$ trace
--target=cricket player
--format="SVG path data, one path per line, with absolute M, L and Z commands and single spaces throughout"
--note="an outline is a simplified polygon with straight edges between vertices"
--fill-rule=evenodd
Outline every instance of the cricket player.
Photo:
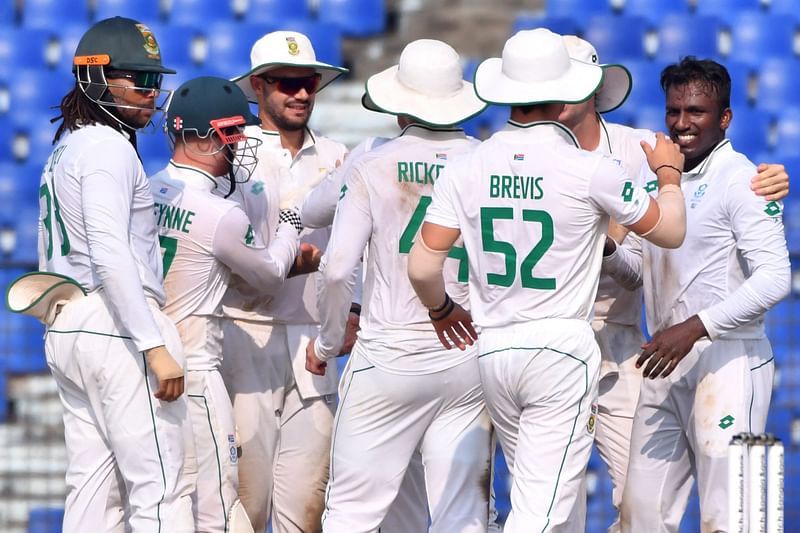
M 242 448 L 240 464 L 240 497 L 257 532 L 264 532 L 270 515 L 275 533 L 319 531 L 324 502 L 337 383 L 336 373 L 317 377 L 305 371 L 305 346 L 318 332 L 315 275 L 303 275 L 290 279 L 269 299 L 254 297 L 247 283 L 235 277 L 224 300 L 223 376 L 231 396 Z M 252 180 L 229 197 L 238 202 L 251 220 L 256 246 L 266 246 L 276 231 L 280 205 L 299 206 L 304 195 L 343 160 L 347 148 L 307 129 L 316 93 L 347 70 L 317 61 L 309 38 L 297 32 L 279 31 L 267 34 L 252 45 L 251 70 L 235 80 L 251 102 L 257 102 L 262 129 L 255 131 L 262 141 L 258 149 L 259 162 Z M 311 244 L 324 251 L 329 235 L 329 228 L 302 231 L 301 246 Z
M 556 122 L 565 102 L 577 103 L 591 97 L 602 82 L 602 68 L 571 59 L 560 36 L 544 29 L 517 32 L 505 45 L 502 57 L 485 60 L 477 69 L 475 91 L 484 101 L 512 106 L 510 124 L 466 156 L 450 163 L 437 181 L 423 227 L 409 257 L 409 277 L 444 345 L 464 348 L 476 338 L 471 316 L 481 330 L 478 346 L 481 379 L 487 404 L 512 474 L 511 510 L 504 529 L 508 532 L 577 530 L 580 526 L 571 519 L 582 484 L 594 435 L 600 355 L 589 320 L 598 284 L 602 252 L 609 215 L 624 226 L 664 246 L 679 247 L 684 235 L 684 207 L 677 184 L 684 159 L 673 143 L 659 134 L 654 148 L 642 145 L 659 179 L 659 196 L 653 202 L 611 158 L 581 150 L 572 132 Z M 469 259 L 471 317 L 446 291 L 441 265 L 460 235 Z
M 491 443 L 490 423 L 482 397 L 475 349 L 448 353 L 437 342 L 425 311 L 407 281 L 407 256 L 421 224 L 436 179 L 450 159 L 473 149 L 478 143 L 451 126 L 480 112 L 486 107 L 475 95 L 471 84 L 463 81 L 458 53 L 444 42 L 424 39 L 406 45 L 397 64 L 369 78 L 363 102 L 367 108 L 397 115 L 402 134 L 362 155 L 351 165 L 334 221 L 332 238 L 320 266 L 319 302 L 321 329 L 319 337 L 308 345 L 306 367 L 314 374 L 325 374 L 326 361 L 338 354 L 344 337 L 355 272 L 365 247 L 369 245 L 363 317 L 359 334 L 342 380 L 331 454 L 331 472 L 322 524 L 324 532 L 376 532 L 396 497 L 416 449 L 421 452 L 431 518 L 430 531 L 487 531 L 488 520 Z M 466 306 L 466 260 L 455 252 L 447 267 L 450 291 Z
M 113 531 L 152 532 L 194 532 L 190 495 L 193 488 L 185 476 L 183 435 L 188 423 L 184 389 L 184 357 L 177 329 L 160 309 L 165 300 L 152 194 L 136 150 L 136 131 L 148 125 L 158 109 L 162 75 L 175 72 L 163 66 L 157 40 L 145 25 L 129 18 L 115 17 L 98 22 L 81 37 L 72 62 L 76 83 L 61 101 L 61 121 L 55 137 L 55 148 L 45 165 L 40 184 L 39 270 L 52 274 L 23 277 L 19 287 L 32 298 L 28 309 L 46 322 L 45 352 L 62 401 L 67 453 L 66 496 L 63 531 L 73 533 Z M 11 287 L 8 301 L 16 300 Z M 70 294 L 61 292 L 72 285 Z
M 743 431 L 762 433 L 765 428 L 774 374 L 774 359 L 763 325 L 763 314 L 790 292 L 790 267 L 782 220 L 782 203 L 755 196 L 751 191 L 751 178 L 757 169 L 744 155 L 736 152 L 724 133 L 734 116 L 730 108 L 730 77 L 725 67 L 713 61 L 688 57 L 662 71 L 661 84 L 666 96 L 666 129 L 686 158 L 680 183 L 686 200 L 687 232 L 682 248 L 666 251 L 644 242 L 641 257 L 621 247 L 615 257 L 629 266 L 622 271 L 639 273 L 643 282 L 648 327 L 654 334 L 635 363 L 644 377 L 633 423 L 630 464 L 622 502 L 621 531 L 677 531 L 695 478 L 697 479 L 703 530 L 728 532 L 727 449 L 732 435 Z
M 601 354 L 597 425 L 595 441 L 601 457 L 608 467 L 613 486 L 612 499 L 615 508 L 619 510 L 628 462 L 631 430 L 641 382 L 641 371 L 634 366 L 645 340 L 640 325 L 642 295 L 640 289 L 629 290 L 617 283 L 604 269 L 599 282 L 592 323 Z M 582 103 L 565 105 L 558 120 L 573 131 L 582 149 L 604 154 L 619 162 L 630 176 L 637 176 L 647 160 L 639 142 L 655 143 L 655 134 L 649 130 L 637 129 L 605 121 L 600 114 L 612 111 L 622 105 L 630 92 L 631 82 L 630 73 L 621 65 L 600 63 L 596 50 L 590 43 L 575 36 L 567 35 L 562 37 L 572 58 L 589 63 L 599 64 L 604 69 L 604 81 L 593 97 Z M 753 180 L 756 193 L 776 201 L 788 194 L 788 177 L 783 166 L 761 164 Z M 628 231 L 611 221 L 609 234 L 627 248 L 641 248 L 635 235 L 626 236 Z M 653 192 L 658 184 L 654 177 L 650 182 L 636 183 Z M 608 241 L 603 256 L 613 254 L 617 243 Z M 609 528 L 610 533 L 619 532 L 619 518 Z
M 195 510 L 197 531 L 223 533 L 234 530 L 231 519 L 249 523 L 247 516 L 231 517 L 238 498 L 238 447 L 231 403 L 219 371 L 222 357 L 222 327 L 221 302 L 233 273 L 262 295 L 268 296 L 280 287 L 294 263 L 302 227 L 296 212 L 282 211 L 276 234 L 267 248 L 252 247 L 250 221 L 237 202 L 212 194 L 221 182 L 231 188 L 243 185 L 256 166 L 256 149 L 261 140 L 244 135 L 245 126 L 260 124 L 260 120 L 250 112 L 249 103 L 240 88 L 227 80 L 211 77 L 201 77 L 186 82 L 175 91 L 167 111 L 167 130 L 174 153 L 167 167 L 150 179 L 156 207 L 155 216 L 160 229 L 159 239 L 164 252 L 166 304 L 164 310 L 177 326 L 183 341 L 187 364 L 187 393 L 198 464 Z

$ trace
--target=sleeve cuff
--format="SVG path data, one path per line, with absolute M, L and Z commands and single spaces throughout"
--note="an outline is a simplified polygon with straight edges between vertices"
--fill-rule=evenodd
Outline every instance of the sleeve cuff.
M 323 347 L 321 345 L 320 341 L 320 337 L 316 337 L 314 344 L 314 348 L 315 354 L 319 360 L 325 362 L 332 358 L 337 354 L 327 354 Z
M 703 324 L 707 332 L 709 339 L 713 341 L 717 339 L 723 333 L 714 327 L 713 322 L 708 313 L 708 310 L 703 310 L 697 313 L 697 315 L 700 320 Z

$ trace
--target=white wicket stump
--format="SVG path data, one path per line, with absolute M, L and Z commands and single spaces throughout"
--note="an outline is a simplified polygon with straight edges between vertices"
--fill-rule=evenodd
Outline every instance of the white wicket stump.
M 728 447 L 728 470 L 729 532 L 734 533 L 784 533 L 784 452 L 782 441 L 770 434 L 739 433 L 733 437 Z

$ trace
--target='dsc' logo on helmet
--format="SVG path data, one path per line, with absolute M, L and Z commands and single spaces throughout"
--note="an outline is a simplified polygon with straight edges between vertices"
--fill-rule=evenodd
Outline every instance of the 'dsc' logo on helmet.
M 286 37 L 287 44 L 289 55 L 295 56 L 300 53 L 298 44 L 295 38 L 290 36 L 291 37 Z
M 160 51 L 157 43 L 150 29 L 145 24 L 136 24 L 136 28 L 140 31 L 145 41 L 143 46 L 147 53 L 150 55 L 151 59 L 160 59 Z

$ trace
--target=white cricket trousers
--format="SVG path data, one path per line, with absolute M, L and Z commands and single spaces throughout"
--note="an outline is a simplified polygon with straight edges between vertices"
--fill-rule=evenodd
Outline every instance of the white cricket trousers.
M 239 496 L 256 533 L 263 533 L 270 518 L 273 533 L 313 533 L 319 531 L 330 457 L 330 442 L 335 406 L 335 395 L 303 399 L 296 387 L 286 326 L 242 320 L 224 320 L 223 325 L 223 349 L 222 374 L 232 402 L 242 455 L 239 459 Z M 318 335 L 318 326 L 307 324 L 304 339 Z
M 184 464 L 184 435 L 189 423 L 185 396 L 173 402 L 162 402 L 153 397 L 159 383 L 147 365 L 145 358 L 115 321 L 102 290 L 66 304 L 46 334 L 45 348 L 48 364 L 57 382 L 64 413 L 65 438 L 67 451 L 66 498 L 63 532 L 70 533 L 130 531 L 134 533 L 186 533 L 194 531 L 191 507 L 192 479 L 182 475 Z M 151 309 L 169 351 L 179 364 L 185 364 L 179 336 L 174 324 L 151 302 Z
M 430 531 L 451 533 L 470 532 L 481 533 L 487 531 L 491 466 L 490 462 L 491 428 L 483 400 L 477 364 L 474 359 L 440 372 L 424 375 L 402 375 L 389 373 L 373 366 L 364 358 L 357 341 L 340 384 L 340 400 L 335 420 L 331 456 L 331 469 L 322 524 L 324 533 L 361 533 L 377 531 L 397 495 L 416 450 L 421 453 L 431 518 Z
M 583 517 L 577 517 L 574 509 L 582 493 L 582 485 L 591 451 L 595 427 L 600 355 L 591 326 L 586 321 L 563 319 L 543 319 L 496 328 L 483 328 L 478 339 L 480 374 L 487 406 L 512 477 L 511 510 L 503 529 L 507 533 L 582 532 Z
M 187 371 L 187 399 L 198 466 L 196 491 L 194 497 L 194 511 L 197 533 L 227 533 L 229 511 L 238 497 L 238 450 L 231 403 L 221 376 L 218 370 Z
M 770 344 L 766 338 L 754 340 L 728 339 L 700 340 L 667 378 L 647 379 L 643 381 L 633 427 L 630 464 L 622 502 L 622 532 L 647 532 L 660 533 L 677 532 L 695 479 L 697 479 L 702 524 L 695 524 L 698 530 L 713 532 L 728 532 L 727 454 L 729 442 L 734 435 L 741 432 L 762 433 L 765 429 L 774 376 L 774 361 Z

